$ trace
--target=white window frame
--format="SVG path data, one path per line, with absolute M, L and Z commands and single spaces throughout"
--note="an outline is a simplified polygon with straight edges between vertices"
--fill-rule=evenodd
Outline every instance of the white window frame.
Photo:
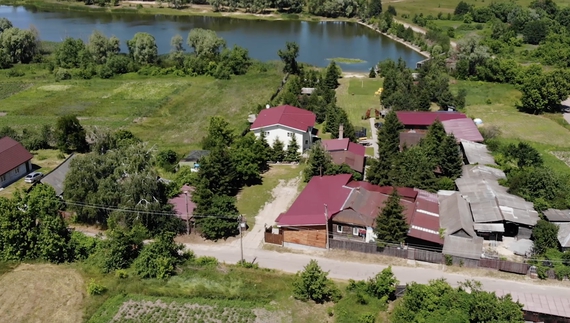
M 343 231 L 343 227 L 342 225 L 338 225 L 337 223 L 336 229 L 338 233 L 342 233 Z
M 265 130 L 264 134 L 266 137 L 270 135 L 270 132 L 266 131 Z
M 361 229 L 357 227 L 353 227 L 352 233 L 354 236 L 358 236 L 359 235 L 359 231 Z
M 287 137 L 291 137 L 290 138 L 295 136 L 296 135 L 292 132 L 287 132 Z

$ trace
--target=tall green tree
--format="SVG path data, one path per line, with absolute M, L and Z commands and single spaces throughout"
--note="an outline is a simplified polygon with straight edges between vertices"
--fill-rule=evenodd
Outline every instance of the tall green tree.
M 396 114 L 394 111 L 390 111 L 387 115 L 383 126 L 378 131 L 378 147 L 379 155 L 377 160 L 372 164 L 367 173 L 367 179 L 370 183 L 380 185 L 390 185 L 392 181 L 390 174 L 392 167 L 394 158 L 398 155 L 399 149 L 399 132 L 405 128 L 398 119 Z
M 313 176 L 334 175 L 335 166 L 332 161 L 331 155 L 324 148 L 322 144 L 316 143 L 312 148 L 309 154 L 309 157 L 306 168 L 304 170 L 304 181 L 309 182 Z
M 378 240 L 381 243 L 401 243 L 405 241 L 409 227 L 404 214 L 405 209 L 400 203 L 400 196 L 395 188 L 391 194 L 385 202 L 383 207 L 379 212 L 376 222 L 376 226 L 374 230 Z
M 99 31 L 95 30 L 91 35 L 88 43 L 87 48 L 93 57 L 94 61 L 98 64 L 104 64 L 110 57 L 110 56 L 118 54 L 120 50 L 120 40 L 116 37 L 107 38 L 104 34 Z
M 296 60 L 299 54 L 299 45 L 294 42 L 286 42 L 286 48 L 278 50 L 278 55 L 285 65 L 284 64 L 283 71 L 284 73 L 297 74 L 301 71 L 300 70 L 298 64 Z
M 453 134 L 445 136 L 441 145 L 441 151 L 442 157 L 439 163 L 439 165 L 442 175 L 454 180 L 462 175 L 462 171 L 463 161 L 456 138 Z
M 224 118 L 217 116 L 215 116 L 210 119 L 209 123 L 208 132 L 206 136 L 202 140 L 202 148 L 205 150 L 210 150 L 217 146 L 227 147 L 231 146 L 234 142 L 235 138 L 234 134 L 233 129 L 231 129 L 228 122 Z
M 291 137 L 289 144 L 288 144 L 284 160 L 286 162 L 299 162 L 300 160 L 299 146 L 297 142 L 296 137 Z
M 187 44 L 193 48 L 195 54 L 198 56 L 214 57 L 219 54 L 221 50 L 225 48 L 226 44 L 225 40 L 217 35 L 216 31 L 205 29 L 199 28 L 195 28 L 190 31 L 187 40 Z
M 83 64 L 82 59 L 81 53 L 86 50 L 85 45 L 81 39 L 75 39 L 68 36 L 57 48 L 54 53 L 54 61 L 56 65 L 65 68 L 75 68 L 79 67 Z
M 11 21 L 4 17 L 1 17 L 0 20 L 0 33 L 4 32 L 3 31 L 13 27 L 13 25 Z
M 269 168 L 268 162 L 271 158 L 273 152 L 272 147 L 268 143 L 264 131 L 262 130 L 253 147 L 253 150 L 257 158 L 260 172 L 266 172 Z
M 333 90 L 337 88 L 339 84 L 338 81 L 341 75 L 340 69 L 336 64 L 334 60 L 330 62 L 330 63 L 327 67 L 325 72 L 324 85 L 329 89 Z
M 414 146 L 405 150 L 393 159 L 393 166 L 389 174 L 391 179 L 392 185 L 402 187 L 413 187 L 431 191 L 436 190 L 436 181 L 433 164 L 428 157 L 422 147 L 418 146 Z
M 517 106 L 519 110 L 530 113 L 537 114 L 541 114 L 545 112 L 559 112 L 561 102 L 567 98 L 570 93 L 569 79 L 566 72 L 562 71 L 556 71 L 543 75 L 533 76 L 526 79 L 524 83 L 519 87 L 522 93 L 521 102 Z
M 3 212 L 0 212 L 0 255 L 4 261 L 17 261 L 27 259 L 33 259 L 37 236 L 35 225 L 35 215 L 30 212 L 22 212 L 17 199 L 0 198 L 0 208 Z
M 285 158 L 284 143 L 277 137 L 274 141 L 272 149 L 273 151 L 272 161 L 277 162 L 283 162 Z
M 433 166 L 432 168 L 434 168 L 440 164 L 442 160 L 445 156 L 442 155 L 442 144 L 444 140 L 447 136 L 445 129 L 443 126 L 442 122 L 437 119 L 428 127 L 427 135 L 421 142 L 421 146 L 423 147 L 426 154 Z
M 73 151 L 86 152 L 89 148 L 86 138 L 86 132 L 75 115 L 65 115 L 57 119 L 55 130 L 57 145 L 58 149 L 66 153 Z
M 134 61 L 138 63 L 143 65 L 147 65 L 152 64 L 156 62 L 158 58 L 158 50 L 155 38 L 151 34 L 142 32 L 137 32 L 132 39 L 127 41 L 127 45 L 130 54 Z
M 177 34 L 171 38 L 171 44 L 170 59 L 174 61 L 179 67 L 183 66 L 184 60 L 184 52 L 185 50 L 183 46 L 183 37 Z
M 370 0 L 368 6 L 368 16 L 371 17 L 378 17 L 382 12 L 382 4 L 381 0 Z
M 532 237 L 534 242 L 533 252 L 537 255 L 542 255 L 550 249 L 558 249 L 559 245 L 558 238 L 558 233 L 559 229 L 558 225 L 548 221 L 543 220 L 539 220 L 537 224 L 533 229 L 532 233 Z
M 0 34 L 0 56 L 2 56 L 6 63 L 12 64 L 23 63 L 30 63 L 38 51 L 38 40 L 33 32 L 29 30 L 25 30 L 13 27 L 3 30 Z
M 261 181 L 260 168 L 262 161 L 259 160 L 260 156 L 256 154 L 255 148 L 256 142 L 255 136 L 251 131 L 247 135 L 242 137 L 237 140 L 234 146 L 231 150 L 231 157 L 236 169 L 237 179 L 242 185 L 250 185 L 259 184 Z

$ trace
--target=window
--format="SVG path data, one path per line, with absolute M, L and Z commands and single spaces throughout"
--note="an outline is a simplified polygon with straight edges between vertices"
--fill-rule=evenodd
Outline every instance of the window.
M 21 171 L 20 170 L 18 166 L 17 168 L 14 169 L 14 173 L 17 174 Z
M 0 182 L 4 182 L 6 179 L 5 175 L 1 175 L 0 178 Z
M 337 225 L 337 232 L 342 233 L 343 231 L 343 226 L 341 225 Z
M 266 137 L 269 136 L 270 133 L 266 131 L 265 133 L 264 131 L 264 134 Z
M 288 132 L 287 135 L 287 137 L 294 137 L 295 134 L 291 132 Z
M 359 228 L 355 227 L 353 227 L 352 233 L 354 236 L 358 236 L 359 234 Z
M 305 145 L 308 145 L 308 140 L 305 140 Z

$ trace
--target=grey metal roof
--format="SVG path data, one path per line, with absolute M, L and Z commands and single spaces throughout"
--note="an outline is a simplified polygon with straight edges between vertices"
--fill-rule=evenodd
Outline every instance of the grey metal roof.
M 183 160 L 183 161 L 188 162 L 194 162 L 205 156 L 209 155 L 211 151 L 207 150 L 192 150 Z
M 483 238 L 479 237 L 471 238 L 467 238 L 452 236 L 445 236 L 444 241 L 443 254 L 453 256 L 461 257 L 469 259 L 480 259 L 483 251 Z
M 56 192 L 56 195 L 59 196 L 63 194 L 64 188 L 64 181 L 66 176 L 69 171 L 71 160 L 78 155 L 72 154 L 65 160 L 43 178 L 41 179 L 41 183 L 49 185 L 53 187 Z
M 489 180 L 492 180 L 496 181 L 500 179 L 506 179 L 506 174 L 500 169 L 483 165 L 464 165 L 462 169 L 463 171 L 462 176 L 466 177 L 475 178 L 481 178 Z
M 549 209 L 543 212 L 544 215 L 549 221 L 554 222 L 570 222 L 570 210 Z
M 463 147 L 463 151 L 469 164 L 495 165 L 495 162 L 493 157 L 489 152 L 486 145 L 466 140 L 461 140 L 461 146 Z
M 475 203 L 471 202 L 470 205 L 473 216 L 474 222 L 478 223 L 482 223 L 497 222 L 503 221 L 503 216 L 497 204 L 495 199 L 489 199 L 485 200 L 481 200 Z
M 570 223 L 555 223 L 559 226 L 558 237 L 560 244 L 563 248 L 569 248 L 570 246 Z
M 440 196 L 439 207 L 440 223 L 440 227 L 445 229 L 446 234 L 451 235 L 461 230 L 463 230 L 472 237 L 477 236 L 473 228 L 473 218 L 468 203 L 464 200 L 458 192 L 449 196 Z
M 505 232 L 504 225 L 503 223 L 474 223 L 473 226 L 474 230 L 480 232 L 498 232 L 502 233 Z
M 538 213 L 532 209 L 524 209 L 514 208 L 506 206 L 500 205 L 499 207 L 503 216 L 504 220 L 509 222 L 531 226 L 535 226 L 540 218 Z

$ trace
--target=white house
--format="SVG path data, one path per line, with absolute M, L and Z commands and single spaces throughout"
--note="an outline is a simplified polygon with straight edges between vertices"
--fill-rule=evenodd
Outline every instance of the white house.
M 13 182 L 26 175 L 32 170 L 31 164 L 32 154 L 30 153 L 18 142 L 9 137 L 0 138 L 0 188 L 6 187 Z
M 291 138 L 295 138 L 299 147 L 299 153 L 311 148 L 313 141 L 317 131 L 314 127 L 316 120 L 316 116 L 313 112 L 288 105 L 283 105 L 278 107 L 268 108 L 261 111 L 251 126 L 250 130 L 258 137 L 264 132 L 269 145 L 273 146 L 273 144 L 277 138 L 284 143 L 284 150 L 291 141 Z

